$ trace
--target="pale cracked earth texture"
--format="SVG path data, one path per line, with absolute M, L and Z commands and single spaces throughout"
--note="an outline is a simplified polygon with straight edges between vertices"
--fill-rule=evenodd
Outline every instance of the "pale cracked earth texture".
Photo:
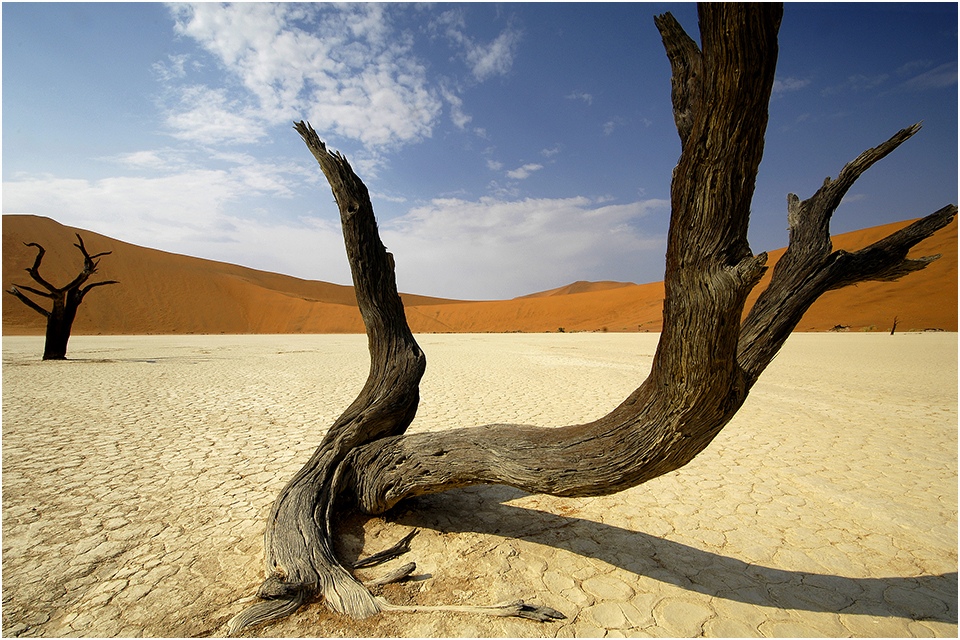
M 344 522 L 344 553 L 351 557 L 384 549 L 415 527 L 421 529 L 407 557 L 419 564 L 414 580 L 385 588 L 386 597 L 400 603 L 488 604 L 521 597 L 565 612 L 567 620 L 548 624 L 453 613 L 387 614 L 359 622 L 336 616 L 314 602 L 280 623 L 250 630 L 256 636 L 957 636 L 957 334 L 796 334 L 761 379 L 741 412 L 702 455 L 679 471 L 617 495 L 587 500 L 532 496 L 503 487 L 473 488 L 407 502 L 381 519 Z M 66 362 L 40 362 L 42 338 L 3 339 L 2 631 L 5 636 L 217 636 L 261 581 L 264 520 L 273 499 L 363 384 L 368 364 L 364 336 L 184 336 L 178 337 L 73 337 Z M 562 424 L 590 420 L 613 407 L 644 379 L 656 346 L 656 334 L 422 335 L 428 363 L 416 429 L 439 429 L 491 422 Z

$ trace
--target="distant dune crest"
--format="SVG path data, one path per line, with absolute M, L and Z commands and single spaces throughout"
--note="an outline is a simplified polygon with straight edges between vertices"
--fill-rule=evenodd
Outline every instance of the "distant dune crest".
M 80 232 L 91 251 L 112 251 L 100 264 L 100 277 L 121 282 L 99 291 L 81 306 L 74 328 L 74 334 L 299 333 L 363 333 L 363 327 L 351 287 L 303 279 L 144 248 L 81 229 L 69 228 L 49 218 L 29 215 L 3 215 L 3 287 L 7 291 L 13 282 L 26 283 L 24 269 L 31 265 L 36 253 L 23 242 L 38 242 L 48 250 L 40 272 L 56 283 L 77 274 L 75 233 Z M 460 301 L 403 293 L 409 323 L 415 332 L 459 332 L 660 331 L 663 283 L 597 282 L 579 281 L 561 287 L 502 301 Z M 910 256 L 943 255 L 926 269 L 894 283 L 869 282 L 826 294 L 812 306 L 797 327 L 798 331 L 829 331 L 841 326 L 850 331 L 889 331 L 896 317 L 898 331 L 937 329 L 957 332 L 957 221 L 915 247 Z M 40 315 L 7 296 L 3 305 L 3 335 L 43 335 L 44 323 Z M 906 221 L 834 236 L 835 249 L 858 249 L 910 223 Z M 748 301 L 749 306 L 769 280 L 770 270 Z M 769 252 L 771 267 L 782 254 L 782 249 Z
M 636 286 L 635 283 L 629 282 L 605 281 L 579 281 L 560 287 L 519 297 L 514 299 L 544 297 L 558 295 L 565 295 L 601 291 L 630 286 Z

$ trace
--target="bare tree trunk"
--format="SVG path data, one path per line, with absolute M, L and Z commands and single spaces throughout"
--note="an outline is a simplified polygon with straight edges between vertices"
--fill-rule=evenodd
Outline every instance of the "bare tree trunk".
M 118 283 L 114 281 L 102 281 L 83 286 L 91 276 L 95 274 L 99 263 L 98 258 L 111 253 L 104 252 L 91 256 L 87 251 L 81 237 L 77 234 L 78 243 L 74 245 L 80 250 L 84 258 L 83 270 L 69 283 L 62 287 L 56 287 L 44 279 L 38 272 L 46 249 L 36 243 L 25 243 L 39 249 L 33 265 L 26 270 L 37 283 L 44 287 L 43 291 L 23 285 L 13 285 L 9 292 L 25 304 L 47 318 L 43 360 L 60 360 L 65 359 L 69 339 L 78 308 L 86 294 L 94 287 Z M 45 309 L 24 294 L 23 290 L 52 300 L 51 310 Z
M 370 377 L 357 399 L 335 423 L 309 462 L 280 493 L 266 528 L 266 579 L 258 594 L 274 600 L 256 605 L 231 620 L 230 631 L 291 612 L 310 595 L 320 594 L 331 609 L 360 618 L 397 607 L 371 595 L 333 555 L 331 518 L 335 508 L 381 514 L 405 498 L 476 484 L 505 484 L 529 492 L 565 496 L 599 496 L 621 491 L 681 467 L 702 451 L 737 412 L 752 386 L 806 310 L 823 291 L 870 279 L 893 279 L 925 265 L 929 260 L 905 260 L 906 250 L 952 220 L 957 208 L 950 206 L 860 252 L 831 254 L 827 221 L 858 174 L 910 136 L 902 133 L 856 160 L 806 202 L 790 195 L 791 246 L 776 268 L 771 283 L 742 324 L 744 301 L 764 272 L 765 254 L 754 256 L 747 243 L 748 216 L 767 123 L 767 107 L 774 77 L 782 6 L 711 4 L 699 7 L 702 51 L 669 13 L 656 18 L 673 71 L 673 105 L 683 149 L 671 185 L 672 210 L 666 260 L 663 330 L 650 374 L 637 390 L 602 419 L 584 424 L 546 428 L 521 425 L 491 425 L 426 433 L 404 434 L 415 414 L 425 361 L 406 324 L 393 276 L 393 261 L 381 243 L 366 189 L 340 154 L 331 154 L 308 123 L 295 125 L 327 177 L 339 207 L 358 300 L 367 329 L 371 358 Z M 508 613 L 542 620 L 554 617 L 550 611 L 517 603 Z

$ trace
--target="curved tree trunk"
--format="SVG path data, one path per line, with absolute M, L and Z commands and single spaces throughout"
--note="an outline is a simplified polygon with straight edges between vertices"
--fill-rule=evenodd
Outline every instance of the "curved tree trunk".
M 766 255 L 753 256 L 746 239 L 749 211 L 767 123 L 767 106 L 774 78 L 781 6 L 770 4 L 747 7 L 714 3 L 700 7 L 701 51 L 669 13 L 656 19 L 673 71 L 673 102 L 682 151 L 671 185 L 672 210 L 666 260 L 663 333 L 647 380 L 604 418 L 585 424 L 547 428 L 518 425 L 492 425 L 428 433 L 404 434 L 416 411 L 425 359 L 407 327 L 393 276 L 393 262 L 380 241 L 366 189 L 340 154 L 331 154 L 307 123 L 295 125 L 327 176 L 339 207 L 358 300 L 369 337 L 371 373 L 359 397 L 335 423 L 309 462 L 280 493 L 266 528 L 266 579 L 258 594 L 273 601 L 257 604 L 230 621 L 230 631 L 291 612 L 311 594 L 320 594 L 331 609 L 361 618 L 394 607 L 368 592 L 333 555 L 331 519 L 334 508 L 349 509 L 345 493 L 364 513 L 382 513 L 404 498 L 478 484 L 506 484 L 529 492 L 565 496 L 599 496 L 621 491 L 683 466 L 707 446 L 739 409 L 752 386 L 808 307 L 826 290 L 869 279 L 893 279 L 924 266 L 928 260 L 906 261 L 906 250 L 952 220 L 957 208 L 952 205 L 859 253 L 831 252 L 827 221 L 851 183 L 867 168 L 914 133 L 916 126 L 862 155 L 806 202 L 790 195 L 791 246 L 777 266 L 771 283 L 741 324 L 745 298 L 763 274 Z M 555 617 L 548 611 L 520 604 L 508 613 L 542 620 Z
M 776 36 L 781 14 L 779 6 L 767 5 L 748 11 L 729 5 L 715 5 L 700 12 L 704 47 L 702 54 L 668 13 L 657 20 L 674 67 L 698 70 L 673 90 L 683 151 L 673 177 L 671 223 L 666 257 L 664 327 L 649 377 L 633 394 L 606 416 L 591 423 L 553 428 L 501 425 L 395 437 L 369 443 L 355 450 L 348 460 L 361 507 L 372 514 L 383 511 L 405 497 L 476 483 L 507 484 L 530 492 L 566 496 L 594 496 L 617 492 L 681 467 L 704 449 L 741 406 L 749 387 L 737 359 L 741 316 L 745 299 L 764 272 L 765 255 L 754 257 L 745 238 L 756 172 L 760 161 L 777 51 Z M 751 69 L 751 82 L 743 82 L 742 69 Z

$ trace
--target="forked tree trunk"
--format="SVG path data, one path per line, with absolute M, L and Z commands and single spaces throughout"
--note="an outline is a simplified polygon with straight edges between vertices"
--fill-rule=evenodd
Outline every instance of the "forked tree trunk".
M 765 254 L 754 256 L 747 243 L 748 216 L 767 123 L 767 106 L 774 78 L 782 6 L 712 4 L 699 7 L 702 51 L 669 13 L 656 18 L 673 72 L 673 105 L 683 149 L 671 183 L 671 219 L 666 259 L 663 331 L 649 377 L 626 400 L 604 417 L 591 423 L 547 428 L 519 425 L 493 425 L 405 435 L 415 414 L 425 359 L 408 328 L 396 290 L 392 259 L 380 241 L 367 190 L 342 156 L 330 153 L 308 123 L 295 126 L 325 173 L 338 203 L 357 296 L 367 330 L 371 360 L 370 377 L 357 399 L 331 428 L 309 462 L 280 493 L 266 527 L 266 579 L 258 594 L 271 600 L 255 605 L 231 620 L 230 631 L 291 612 L 310 595 L 320 594 L 329 608 L 358 618 L 396 607 L 371 594 L 333 554 L 332 516 L 335 509 L 380 514 L 405 498 L 476 484 L 505 484 L 529 492 L 565 496 L 600 496 L 624 490 L 683 466 L 705 448 L 741 407 L 748 392 L 809 306 L 825 291 L 865 280 L 891 280 L 924 266 L 933 258 L 906 260 L 907 249 L 951 221 L 957 209 L 951 205 L 855 254 L 831 250 L 828 220 L 856 177 L 918 130 L 913 126 L 854 160 L 807 201 L 788 196 L 790 246 L 774 271 L 772 281 L 742 323 L 743 303 L 764 272 Z M 556 617 L 556 611 L 517 603 L 495 609 L 498 615 L 518 615 L 542 620 Z
M 118 283 L 114 281 L 102 281 L 83 286 L 97 271 L 99 263 L 97 259 L 112 252 L 103 252 L 91 256 L 86 250 L 81 236 L 77 234 L 78 241 L 75 245 L 81 252 L 84 258 L 84 264 L 80 273 L 70 282 L 62 287 L 56 287 L 43 278 L 38 271 L 46 250 L 37 243 L 26 243 L 26 245 L 36 247 L 38 252 L 33 265 L 26 270 L 34 281 L 43 286 L 45 290 L 40 290 L 24 285 L 14 285 L 8 292 L 25 304 L 47 318 L 43 360 L 62 360 L 66 358 L 67 346 L 79 306 L 88 292 L 95 287 Z M 25 295 L 24 290 L 39 296 L 51 299 L 52 303 L 50 310 L 44 308 Z

